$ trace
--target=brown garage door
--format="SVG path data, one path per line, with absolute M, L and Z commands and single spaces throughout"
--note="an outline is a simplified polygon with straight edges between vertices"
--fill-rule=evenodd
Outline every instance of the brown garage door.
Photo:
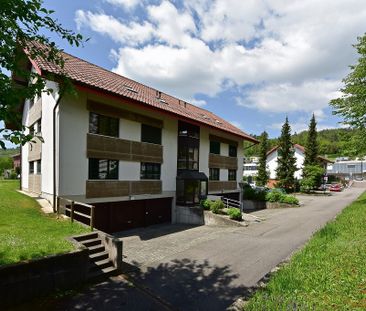
M 172 198 L 161 198 L 163 199 L 143 200 L 100 203 L 93 204 L 95 205 L 95 227 L 100 230 L 110 233 L 115 232 L 162 223 L 166 223 L 171 221 L 171 206 Z

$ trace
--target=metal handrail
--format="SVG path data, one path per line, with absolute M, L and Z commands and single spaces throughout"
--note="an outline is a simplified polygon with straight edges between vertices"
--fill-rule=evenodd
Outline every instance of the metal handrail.
M 90 227 L 92 232 L 94 228 L 95 210 L 95 206 L 93 205 L 87 204 L 82 202 L 70 200 L 71 199 L 64 198 L 57 196 L 56 201 L 57 209 L 57 213 L 59 216 L 61 211 L 60 207 L 60 203 L 61 199 L 70 203 L 70 208 L 67 208 L 65 203 L 65 205 L 64 210 L 70 212 L 70 218 L 72 223 L 74 220 L 74 215 L 78 215 L 85 218 L 89 219 L 89 221 Z M 75 211 L 75 205 L 78 205 L 90 208 L 90 215 L 85 214 L 77 211 Z
M 221 199 L 224 203 L 226 207 L 227 208 L 231 207 L 235 208 L 239 208 L 242 213 L 243 211 L 243 203 L 237 200 L 227 198 L 223 197 Z

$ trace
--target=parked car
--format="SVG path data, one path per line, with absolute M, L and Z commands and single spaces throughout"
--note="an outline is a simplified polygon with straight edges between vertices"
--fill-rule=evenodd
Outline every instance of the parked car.
M 330 191 L 337 192 L 341 192 L 343 189 L 341 185 L 339 184 L 332 184 L 330 188 L 329 189 Z
M 363 181 L 363 177 L 356 177 L 355 180 L 358 181 Z

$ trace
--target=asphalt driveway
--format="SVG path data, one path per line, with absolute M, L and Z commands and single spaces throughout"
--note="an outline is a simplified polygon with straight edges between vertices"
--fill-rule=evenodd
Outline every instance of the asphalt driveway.
M 253 223 L 248 227 L 213 227 L 205 226 L 195 227 L 176 225 L 156 227 L 125 232 L 118 236 L 124 241 L 125 278 L 120 277 L 112 278 L 108 281 L 94 286 L 75 296 L 53 304 L 53 310 L 224 310 L 260 280 L 277 265 L 306 243 L 313 233 L 334 217 L 365 190 L 366 183 L 358 183 L 356 186 L 328 197 L 303 196 L 299 198 L 305 204 L 299 208 L 255 211 L 254 215 L 266 219 L 260 223 Z M 130 295 L 122 294 L 131 291 Z M 132 282 L 127 283 L 126 279 Z

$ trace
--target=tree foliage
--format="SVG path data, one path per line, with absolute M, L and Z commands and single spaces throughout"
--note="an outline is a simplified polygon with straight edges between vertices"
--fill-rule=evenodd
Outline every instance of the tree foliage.
M 325 129 L 317 132 L 318 150 L 318 154 L 321 155 L 334 158 L 340 156 L 358 157 L 366 155 L 362 149 L 358 138 L 366 137 L 366 132 L 358 129 L 346 128 L 338 128 L 336 129 Z M 308 136 L 308 130 L 292 135 L 291 139 L 293 143 L 303 145 Z M 259 156 L 260 152 L 260 143 L 250 148 L 244 148 L 244 152 L 245 156 Z M 279 144 L 278 143 L 278 138 L 268 138 L 268 150 Z M 260 136 L 250 135 L 256 138 L 260 140 Z M 249 145 L 247 142 L 245 146 Z
M 265 131 L 261 134 L 260 139 L 260 150 L 259 159 L 258 174 L 256 180 L 256 184 L 259 186 L 266 186 L 267 183 L 269 178 L 269 174 L 267 170 L 267 166 L 266 162 L 268 149 L 268 135 L 266 131 Z
M 64 60 L 57 45 L 44 34 L 48 32 L 56 34 L 62 39 L 65 40 L 71 45 L 79 46 L 83 41 L 82 36 L 62 27 L 58 21 L 52 18 L 54 11 L 43 8 L 43 0 L 2 0 L 0 8 L 0 120 L 23 130 L 12 132 L 2 135 L 7 139 L 16 144 L 23 144 L 32 139 L 32 135 L 25 135 L 22 127 L 19 123 L 19 105 L 26 99 L 31 99 L 45 91 L 49 92 L 53 91 L 45 89 L 45 80 L 36 72 L 31 72 L 27 66 L 27 56 L 31 59 L 42 59 L 54 64 L 60 68 L 60 78 L 65 76 L 62 69 L 64 64 Z M 5 147 L 4 141 L 0 141 L 0 147 Z M 15 77 L 18 83 L 13 83 Z M 13 76 L 8 76 L 10 71 Z M 40 44 L 45 48 L 40 48 Z
M 10 157 L 0 157 L 0 176 L 2 176 L 4 172 L 4 170 L 8 169 L 12 169 L 13 167 L 13 159 Z
M 277 158 L 278 166 L 276 172 L 278 182 L 278 186 L 284 188 L 288 190 L 293 189 L 295 183 L 295 179 L 294 174 L 297 170 L 296 166 L 296 162 L 293 145 L 291 141 L 291 128 L 288 121 L 287 116 L 284 124 L 283 124 L 280 137 L 278 141 L 278 150 L 277 148 L 278 156 L 278 160 Z
M 307 140 L 306 139 L 305 153 L 304 166 L 311 165 L 316 165 L 318 162 L 318 148 L 317 135 L 316 122 L 314 114 L 313 113 L 309 126 Z
M 342 96 L 336 99 L 333 99 L 330 103 L 334 109 L 334 113 L 343 117 L 344 118 L 344 122 L 354 128 L 358 129 L 365 134 L 366 124 L 366 33 L 362 37 L 358 37 L 358 43 L 354 45 L 359 55 L 357 63 L 350 66 L 351 72 L 343 79 L 344 87 L 341 88 Z M 366 151 L 366 141 L 364 138 L 358 141 L 364 151 Z
M 319 187 L 322 183 L 322 178 L 325 172 L 325 169 L 318 165 L 308 165 L 303 168 L 303 179 L 300 181 L 301 191 L 306 192 L 308 192 Z

